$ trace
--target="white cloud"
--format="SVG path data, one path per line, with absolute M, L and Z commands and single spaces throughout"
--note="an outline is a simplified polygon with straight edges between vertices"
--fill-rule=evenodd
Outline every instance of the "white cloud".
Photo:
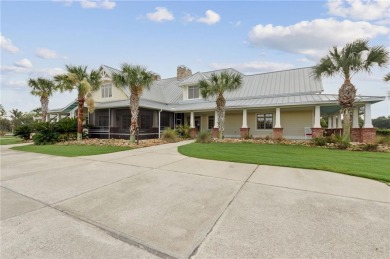
M 267 72 L 283 70 L 290 69 L 294 67 L 292 64 L 284 63 L 270 62 L 264 61 L 249 61 L 251 62 L 239 63 L 212 63 L 209 65 L 212 69 L 216 69 L 233 68 L 243 73 L 247 73 L 249 74 Z
M 195 22 L 204 23 L 210 25 L 217 23 L 221 20 L 220 15 L 217 13 L 211 10 L 207 10 L 204 17 L 200 17 L 200 18 L 187 13 L 182 17 L 182 20 L 187 23 L 191 22 Z M 232 26 L 238 27 L 241 23 L 241 21 L 239 21 L 235 23 L 231 23 L 234 25 Z
M 149 20 L 157 22 L 170 21 L 174 20 L 174 16 L 173 15 L 167 8 L 163 7 L 156 7 L 155 10 L 157 10 L 153 13 L 147 13 L 147 15 L 146 15 Z
M 12 53 L 16 53 L 19 52 L 19 48 L 14 45 L 13 44 L 11 39 L 7 38 L 1 34 L 0 35 L 0 45 L 1 49 L 3 49 L 7 51 Z
M 364 21 L 358 22 L 353 22 L 348 20 L 340 21 L 330 18 L 328 19 L 318 19 L 310 21 L 304 21 L 288 26 L 273 26 L 272 24 L 264 25 L 260 24 L 253 27 L 249 34 L 249 41 L 253 46 L 267 48 L 276 49 L 292 53 L 303 54 L 309 59 L 316 61 L 325 54 L 332 45 L 341 46 L 358 38 L 362 38 L 371 39 L 379 35 L 389 33 L 389 28 L 382 26 L 374 25 Z
M 45 48 L 38 48 L 35 53 L 36 55 L 37 56 L 44 59 L 52 59 L 61 58 L 54 50 L 52 50 Z M 62 58 L 66 58 L 67 57 L 62 57 Z
M 89 9 L 95 9 L 93 8 L 101 9 L 105 9 L 109 10 L 115 8 L 116 4 L 115 1 L 109 0 L 83 0 L 79 1 L 73 0 L 52 0 L 55 2 L 61 2 L 65 4 L 63 5 L 69 6 L 73 4 L 73 2 L 79 2 L 82 8 Z
M 298 58 L 297 61 L 305 63 L 308 63 L 312 62 L 312 61 L 306 58 Z
M 232 26 L 236 28 L 240 26 L 241 26 L 242 22 L 241 21 L 238 21 L 234 22 L 230 22 L 230 24 L 234 25 Z
M 370 21 L 383 19 L 388 17 L 390 12 L 390 1 L 386 0 L 328 0 L 327 6 L 329 10 L 329 14 L 336 16 L 350 18 L 350 19 L 365 20 Z
M 18 66 L 0 66 L 0 71 L 7 73 L 26 73 L 28 71 L 27 68 Z
M 32 65 L 31 61 L 26 58 L 23 59 L 22 59 L 19 61 L 15 62 L 15 66 L 21 67 L 24 68 L 31 68 L 32 66 Z
M 26 80 L 11 80 L 3 81 L 2 79 L 2 84 L 15 88 L 19 88 L 26 87 L 27 85 L 27 84 Z
M 205 23 L 209 25 L 211 25 L 219 22 L 220 20 L 221 19 L 219 14 L 211 10 L 207 10 L 205 13 L 205 17 L 200 17 L 202 18 L 197 19 L 197 22 Z

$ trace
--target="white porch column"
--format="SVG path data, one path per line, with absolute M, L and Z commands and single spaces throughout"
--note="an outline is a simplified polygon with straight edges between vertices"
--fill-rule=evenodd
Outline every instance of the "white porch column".
M 352 128 L 359 128 L 358 115 L 359 117 L 358 113 L 359 115 L 359 108 L 355 107 L 353 110 L 352 123 Z
M 245 109 L 243 109 L 243 117 L 242 124 L 242 128 L 248 128 L 247 121 L 247 110 Z
M 332 125 L 333 129 L 336 129 L 337 127 L 337 116 L 335 115 L 332 116 L 332 122 L 333 120 Z
M 328 119 L 328 129 L 331 129 L 332 127 L 332 116 L 329 116 Z
M 314 119 L 314 123 L 313 128 L 321 128 L 320 117 L 320 106 L 315 106 Z
M 158 113 L 157 111 L 153 111 L 153 122 L 152 126 L 153 128 L 157 128 L 158 126 Z
M 276 108 L 275 124 L 274 128 L 281 128 L 280 115 L 280 108 Z
M 337 128 L 340 128 L 341 130 L 342 126 L 342 112 L 340 111 L 337 117 L 338 118 L 337 123 Z
M 194 116 L 194 112 L 191 112 L 190 115 L 190 128 L 195 128 Z
M 214 122 L 214 128 L 218 128 L 218 113 L 219 112 L 215 111 Z
M 363 128 L 373 128 L 371 116 L 371 104 L 367 103 L 366 105 L 365 103 L 364 119 L 364 124 Z

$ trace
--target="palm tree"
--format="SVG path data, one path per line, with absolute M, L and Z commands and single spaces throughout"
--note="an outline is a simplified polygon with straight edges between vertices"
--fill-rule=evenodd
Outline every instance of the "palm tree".
M 384 81 L 388 82 L 389 80 L 390 82 L 390 72 L 386 74 L 384 78 Z
M 130 93 L 130 110 L 131 114 L 130 133 L 130 143 L 135 143 L 135 138 L 136 132 L 138 125 L 139 105 L 139 101 L 144 89 L 149 89 L 153 82 L 154 73 L 147 71 L 147 68 L 142 66 L 136 65 L 130 65 L 124 62 L 121 66 L 122 73 L 113 73 L 112 78 L 113 83 L 118 87 L 123 88 L 129 87 Z
M 59 89 L 58 88 L 55 84 L 54 81 L 48 79 L 42 78 L 38 78 L 36 79 L 29 79 L 28 81 L 28 85 L 32 88 L 31 93 L 32 95 L 39 96 L 40 98 L 41 105 L 42 119 L 43 122 L 46 122 L 47 115 L 49 102 L 49 97 L 52 96 L 53 92 Z
M 335 46 L 329 52 L 329 54 L 322 58 L 318 64 L 313 69 L 313 74 L 316 79 L 320 79 L 322 77 L 332 77 L 338 75 L 344 78 L 344 84 L 339 89 L 338 100 L 344 114 L 343 127 L 343 141 L 350 142 L 350 132 L 351 110 L 354 106 L 356 94 L 356 87 L 351 83 L 351 79 L 357 72 L 365 72 L 370 73 L 374 65 L 377 65 L 384 68 L 389 60 L 389 52 L 382 46 L 376 46 L 370 47 L 368 44 L 368 40 L 359 39 L 347 44 L 340 50 Z
M 221 139 L 223 135 L 224 127 L 225 111 L 225 107 L 226 101 L 224 97 L 224 93 L 233 91 L 241 87 L 243 82 L 242 76 L 236 73 L 231 73 L 224 71 L 220 73 L 212 73 L 209 80 L 204 79 L 200 80 L 198 84 L 200 89 L 201 94 L 203 98 L 207 98 L 212 96 L 216 96 L 216 109 L 218 116 L 219 138 Z
M 78 66 L 66 65 L 67 74 L 64 74 L 55 76 L 54 79 L 61 91 L 65 91 L 66 90 L 71 91 L 76 89 L 78 93 L 78 119 L 77 136 L 77 140 L 82 140 L 83 124 L 83 117 L 84 103 L 87 103 L 89 112 L 93 112 L 94 108 L 95 108 L 94 101 L 92 98 L 92 92 L 98 90 L 100 87 L 102 82 L 101 79 L 101 75 L 99 70 L 92 70 L 89 74 L 87 71 L 87 66 Z

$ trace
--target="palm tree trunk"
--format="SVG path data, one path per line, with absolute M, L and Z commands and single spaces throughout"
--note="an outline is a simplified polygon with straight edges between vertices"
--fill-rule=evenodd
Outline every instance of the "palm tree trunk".
M 49 99 L 46 97 L 41 97 L 40 99 L 41 105 L 42 121 L 45 122 L 46 122 L 48 109 Z
M 224 97 L 223 94 L 219 94 L 216 100 L 216 105 L 217 105 L 216 109 L 218 114 L 218 121 L 219 135 L 219 139 L 222 139 L 223 137 L 224 126 L 225 114 L 225 106 L 226 102 Z
M 137 92 L 131 92 L 130 101 L 131 118 L 130 131 L 130 143 L 135 143 L 135 138 L 138 125 L 139 105 L 139 96 Z
M 78 118 L 77 135 L 77 140 L 80 141 L 82 140 L 83 126 L 83 114 L 85 98 L 83 97 L 79 97 L 78 100 Z
M 356 95 L 356 90 L 355 86 L 351 83 L 349 79 L 344 80 L 344 84 L 340 87 L 339 91 L 339 95 L 338 97 L 339 103 L 342 108 L 344 114 L 343 127 L 343 140 L 349 143 L 350 139 L 351 118 L 350 114 L 351 110 L 354 106 L 355 99 Z

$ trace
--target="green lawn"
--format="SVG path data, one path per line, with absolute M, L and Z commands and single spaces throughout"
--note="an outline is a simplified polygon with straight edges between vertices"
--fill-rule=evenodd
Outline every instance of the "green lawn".
M 52 155 L 69 157 L 84 156 L 103 154 L 116 152 L 128 150 L 132 149 L 128 147 L 104 146 L 91 146 L 71 145 L 67 146 L 63 145 L 27 145 L 25 146 L 14 147 L 10 149 L 16 150 L 30 152 Z
M 362 177 L 388 182 L 390 182 L 390 153 L 348 151 L 342 150 L 336 150 L 312 147 L 285 145 L 275 145 L 244 143 L 220 143 L 200 144 L 194 143 L 178 147 L 179 152 L 184 155 L 192 157 L 215 160 L 257 164 L 301 168 L 324 170 Z
M 7 145 L 14 144 L 18 144 L 22 143 L 22 139 L 18 138 L 20 137 L 8 136 L 1 136 L 0 139 L 0 145 Z

